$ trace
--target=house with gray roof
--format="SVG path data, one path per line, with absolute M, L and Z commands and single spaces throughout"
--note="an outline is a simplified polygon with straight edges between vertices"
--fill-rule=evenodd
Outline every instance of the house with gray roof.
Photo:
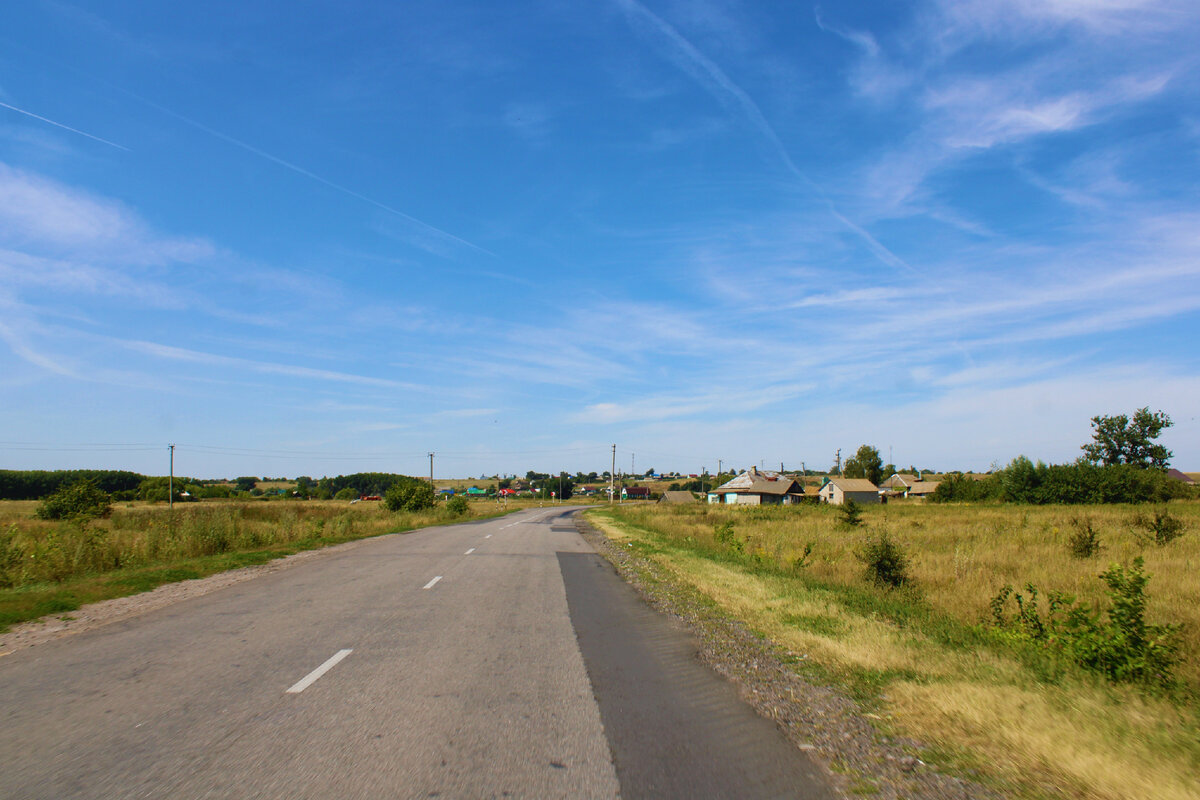
M 795 480 L 779 473 L 759 470 L 754 466 L 750 469 L 708 492 L 707 499 L 710 504 L 757 505 L 787 505 L 797 503 L 804 498 L 804 490 Z

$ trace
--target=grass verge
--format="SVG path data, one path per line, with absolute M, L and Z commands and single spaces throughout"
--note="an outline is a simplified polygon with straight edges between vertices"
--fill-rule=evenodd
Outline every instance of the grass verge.
M 163 506 L 132 505 L 117 508 L 109 518 L 85 523 L 53 523 L 35 519 L 33 502 L 0 501 L 0 545 L 11 555 L 4 567 L 0 592 L 0 633 L 13 625 L 47 615 L 69 613 L 86 604 L 141 593 L 167 583 L 203 577 L 349 541 L 420 528 L 499 516 L 520 509 L 515 505 L 505 508 L 483 503 L 473 504 L 465 515 L 451 516 L 441 509 L 412 513 L 389 513 L 378 504 L 350 504 L 334 501 L 299 501 L 284 503 L 211 501 L 178 508 L 171 512 Z
M 786 649 L 806 656 L 797 666 L 809 676 L 832 681 L 861 702 L 883 734 L 908 736 L 924 743 L 920 758 L 944 770 L 973 774 L 1012 796 L 1182 800 L 1200 796 L 1200 727 L 1194 693 L 1185 690 L 1172 697 L 1152 695 L 1130 686 L 1115 686 L 1066 665 L 1053 665 L 1015 648 L 939 601 L 947 590 L 927 591 L 928 578 L 900 590 L 882 590 L 863 581 L 859 563 L 815 570 L 794 567 L 786 551 L 812 541 L 820 559 L 844 545 L 849 534 L 819 509 L 755 516 L 634 509 L 589 511 L 589 519 L 625 546 L 633 547 L 682 585 L 702 594 L 723 610 Z M 711 532 L 730 520 L 743 529 L 740 549 L 720 544 Z M 939 541 L 937 509 L 930 514 L 905 516 Z M 982 544 L 960 536 L 957 545 L 982 554 Z M 908 549 L 920 551 L 920 536 L 907 540 Z M 916 552 L 917 564 L 939 561 Z M 770 558 L 772 545 L 785 551 Z

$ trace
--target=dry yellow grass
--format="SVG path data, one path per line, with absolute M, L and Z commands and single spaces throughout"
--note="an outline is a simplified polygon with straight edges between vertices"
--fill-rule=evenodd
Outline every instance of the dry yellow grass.
M 1062 796 L 1111 800 L 1200 798 L 1200 726 L 1193 700 L 1174 701 L 1069 673 L 1056 682 L 1046 683 L 1016 656 L 996 648 L 951 646 L 918 624 L 900 626 L 847 600 L 837 586 L 864 588 L 861 565 L 853 554 L 870 533 L 887 529 L 912 558 L 911 571 L 928 605 L 969 625 L 979 621 L 1001 584 L 1029 582 L 1099 600 L 1104 591 L 1096 577 L 1110 561 L 1145 556 L 1151 621 L 1185 621 L 1185 659 L 1179 674 L 1195 689 L 1200 616 L 1195 568 L 1200 562 L 1200 505 L 1172 504 L 1171 513 L 1187 521 L 1186 535 L 1165 547 L 1144 544 L 1131 529 L 1135 515 L 1145 508 L 1054 508 L 895 505 L 866 512 L 867 531 L 848 529 L 830 508 L 760 509 L 708 507 L 631 507 L 592 513 L 609 535 L 649 544 L 649 555 L 677 579 L 696 588 L 776 642 L 854 684 L 855 675 L 876 681 L 878 709 L 892 728 L 982 767 L 1016 796 L 1037 797 L 1054 785 Z M 777 572 L 750 569 L 744 561 L 715 558 L 714 527 L 730 521 L 747 550 L 767 563 L 785 564 L 802 553 L 805 542 L 815 543 L 810 564 L 796 578 Z M 1082 560 L 1071 557 L 1066 543 L 1076 519 L 1088 518 L 1107 548 L 1097 558 Z
M 1126 563 L 1140 554 L 1145 560 L 1145 571 L 1151 575 L 1147 613 L 1150 622 L 1184 622 L 1182 678 L 1200 690 L 1200 509 L 1199 503 L 1172 503 L 1168 511 L 1185 522 L 1185 534 L 1167 546 L 1148 545 L 1134 521 L 1155 509 L 1129 506 L 1046 507 L 909 504 L 893 504 L 866 509 L 863 528 L 855 530 L 840 524 L 840 515 L 833 507 L 741 508 L 722 506 L 624 506 L 621 518 L 672 537 L 712 545 L 714 526 L 730 521 L 748 549 L 784 565 L 801 555 L 806 542 L 815 545 L 806 574 L 816 579 L 836 583 L 861 583 L 862 565 L 853 554 L 871 536 L 885 530 L 904 547 L 911 560 L 910 572 L 930 606 L 969 624 L 987 616 L 989 600 L 1007 583 L 1019 588 L 1030 582 L 1042 589 L 1069 592 L 1088 602 L 1103 601 L 1105 585 L 1096 577 L 1112 562 Z M 1073 557 L 1067 543 L 1082 522 L 1089 520 L 1104 548 L 1090 560 Z
M 440 506 L 426 511 L 392 513 L 380 502 L 265 500 L 210 500 L 194 503 L 178 503 L 170 510 L 165 504 L 117 503 L 108 516 L 80 523 L 36 519 L 37 501 L 0 501 L 0 528 L 5 546 L 19 552 L 19 561 L 4 568 L 0 577 L 17 587 L 34 584 L 58 583 L 71 578 L 102 573 L 124 568 L 168 564 L 177 560 L 309 542 L 315 543 L 348 540 L 457 520 Z M 506 508 L 494 501 L 472 501 L 462 519 L 499 513 Z M 514 502 L 507 510 L 522 507 Z

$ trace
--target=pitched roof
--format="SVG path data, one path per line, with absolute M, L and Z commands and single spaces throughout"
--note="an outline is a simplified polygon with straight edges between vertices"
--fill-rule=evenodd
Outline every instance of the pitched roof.
M 717 493 L 775 495 L 802 494 L 803 490 L 794 480 L 776 472 L 760 471 L 752 467 L 749 471 L 744 472 L 711 491 Z
M 878 487 L 868 479 L 862 478 L 855 478 L 833 477 L 829 482 L 835 485 L 844 492 L 878 492 Z
M 1188 484 L 1195 484 L 1196 481 L 1181 471 L 1175 468 L 1170 468 L 1167 472 L 1168 477 L 1181 481 Z
M 667 490 L 663 494 L 659 502 L 668 503 L 680 503 L 684 504 L 697 502 L 695 496 L 689 491 Z
M 940 481 L 923 481 L 913 484 L 908 490 L 910 495 L 919 495 L 930 494 L 934 492 L 940 484 Z
M 898 485 L 902 485 L 906 487 L 910 487 L 919 482 L 919 478 L 915 474 L 901 473 L 895 473 L 881 484 L 881 488 L 894 488 Z

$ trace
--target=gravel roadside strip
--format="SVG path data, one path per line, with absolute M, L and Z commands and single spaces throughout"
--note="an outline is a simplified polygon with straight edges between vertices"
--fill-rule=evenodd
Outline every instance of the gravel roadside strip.
M 811 683 L 784 662 L 805 656 L 787 652 L 751 631 L 742 623 L 721 613 L 692 589 L 673 581 L 657 564 L 613 543 L 580 514 L 576 514 L 576 527 L 584 537 L 652 607 L 683 622 L 693 633 L 701 646 L 697 657 L 737 686 L 743 698 L 763 716 L 773 720 L 799 749 L 810 751 L 829 769 L 836 786 L 850 796 L 871 796 L 886 800 L 996 800 L 1004 796 L 976 783 L 934 771 L 913 754 L 922 748 L 917 741 L 881 734 L 854 701 L 833 688 Z

